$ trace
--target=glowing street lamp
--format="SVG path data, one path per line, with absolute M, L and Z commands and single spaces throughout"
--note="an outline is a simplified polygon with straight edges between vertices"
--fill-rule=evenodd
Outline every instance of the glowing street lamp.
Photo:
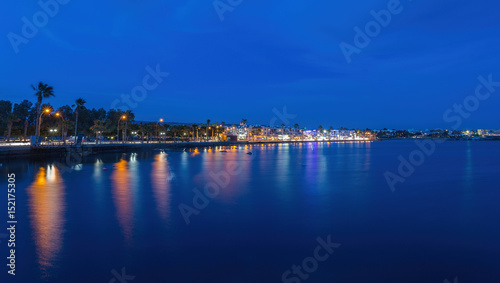
M 66 141 L 64 137 L 65 127 L 68 127 L 65 124 L 66 119 L 64 117 L 61 112 L 55 112 L 55 116 L 59 118 L 60 117 L 62 121 L 61 130 L 61 139 L 62 139 L 65 144 L 66 142 Z
M 126 115 L 122 115 L 118 120 L 117 131 L 117 141 L 119 141 L 119 129 L 120 123 L 122 119 L 125 120 L 127 118 Z
M 51 110 L 50 108 L 47 108 L 43 110 L 43 111 L 40 115 L 40 120 L 43 114 L 48 114 L 52 111 Z
M 126 139 L 126 133 L 127 121 L 127 117 L 126 115 L 122 115 L 121 119 L 124 120 L 125 120 L 125 127 L 123 135 L 123 139 L 122 142 L 125 143 Z
M 38 122 L 39 128 L 40 129 L 41 129 L 42 115 L 44 114 L 48 114 L 52 111 L 51 110 L 50 108 L 45 108 L 40 114 Z
M 57 133 L 57 129 L 51 129 L 49 130 L 51 134 L 51 136 L 53 136 Z

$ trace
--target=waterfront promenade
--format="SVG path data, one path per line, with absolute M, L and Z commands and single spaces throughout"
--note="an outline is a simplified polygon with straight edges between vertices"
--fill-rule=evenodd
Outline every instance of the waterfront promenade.
M 79 145 L 49 142 L 45 142 L 38 146 L 33 147 L 28 143 L 15 143 L 8 144 L 4 143 L 0 145 L 0 158 L 22 158 L 28 156 L 63 156 L 67 153 L 72 152 L 77 152 L 83 155 L 95 154 L 113 152 L 123 152 L 162 149 L 173 149 L 181 150 L 189 148 L 204 147 L 216 147 L 244 145 L 263 144 L 295 143 L 314 142 L 369 142 L 373 140 L 365 139 L 361 140 L 344 139 L 340 140 L 321 140 L 323 141 L 309 140 L 277 141 L 213 141 L 191 142 L 151 142 L 147 143 L 135 142 L 129 142 L 125 143 L 119 142 L 105 142 L 98 144 L 94 142 L 85 142 Z

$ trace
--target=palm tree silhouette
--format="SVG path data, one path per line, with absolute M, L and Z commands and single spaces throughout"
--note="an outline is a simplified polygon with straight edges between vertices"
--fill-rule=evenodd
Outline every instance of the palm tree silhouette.
M 208 129 L 209 131 L 210 119 L 207 119 L 206 129 L 205 133 L 206 131 L 206 140 L 208 141 L 209 134 Z
M 8 129 L 7 140 L 8 143 L 10 140 L 13 123 L 16 122 L 20 121 L 20 120 L 15 113 L 9 113 L 7 116 L 6 120 Z
M 78 125 L 79 109 L 84 106 L 84 104 L 87 102 L 82 98 L 78 98 L 72 106 L 73 107 L 75 107 L 76 105 L 75 112 L 75 117 L 76 115 L 75 122 L 75 137 L 76 137 L 78 133 L 77 131 Z
M 43 98 L 50 98 L 51 96 L 55 96 L 53 92 L 53 87 L 43 83 L 44 82 L 39 82 L 38 86 L 31 85 L 32 89 L 37 92 L 34 93 L 37 97 L 36 109 L 37 113 L 36 120 L 36 142 L 38 142 L 38 138 L 40 135 L 41 114 L 41 110 L 42 102 Z
M 100 143 L 99 142 L 99 137 L 106 128 L 104 125 L 104 122 L 99 120 L 94 120 L 94 124 L 91 128 L 90 126 L 90 130 L 94 131 L 96 134 L 96 144 Z

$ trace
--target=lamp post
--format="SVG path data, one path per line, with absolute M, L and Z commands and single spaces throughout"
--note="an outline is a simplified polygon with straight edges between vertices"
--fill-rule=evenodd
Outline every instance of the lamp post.
M 51 136 L 53 136 L 57 133 L 57 129 L 51 129 L 49 130 L 51 134 Z
M 44 109 L 40 114 L 39 119 L 39 129 L 41 129 L 42 117 L 43 114 L 49 114 L 51 112 L 49 108 Z
M 127 116 L 123 115 L 118 119 L 117 132 L 117 142 L 119 142 L 119 129 L 120 123 L 122 119 L 126 119 L 126 117 Z
M 126 141 L 126 136 L 127 138 L 126 134 L 128 119 L 127 121 L 127 116 L 123 115 L 122 118 L 124 121 L 125 119 L 125 127 L 123 133 L 123 138 L 122 143 L 125 143 Z
M 52 111 L 48 108 L 45 108 L 40 114 L 38 121 L 38 128 L 40 131 L 41 133 L 42 114 L 43 116 L 44 112 L 46 114 L 48 114 Z M 38 141 L 35 142 L 38 143 Z
M 164 119 L 162 118 L 160 118 L 158 124 L 157 122 L 157 127 L 156 131 L 159 136 L 158 139 L 158 143 L 161 143 L 163 139 L 162 133 L 161 135 L 159 132 L 159 126 L 162 125 L 163 121 L 164 123 Z
M 61 139 L 65 145 L 65 143 L 66 143 L 64 135 L 65 119 L 63 115 L 61 113 L 57 112 L 55 113 L 56 117 L 60 117 L 62 121 L 61 126 Z

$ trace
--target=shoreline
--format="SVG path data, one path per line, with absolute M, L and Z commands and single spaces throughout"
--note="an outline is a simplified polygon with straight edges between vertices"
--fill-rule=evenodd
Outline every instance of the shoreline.
M 76 153 L 83 156 L 107 153 L 127 152 L 136 151 L 150 151 L 158 149 L 175 149 L 200 148 L 226 146 L 251 145 L 258 144 L 284 144 L 307 143 L 319 143 L 330 142 L 339 143 L 360 142 L 391 141 L 414 140 L 413 138 L 398 138 L 396 139 L 382 139 L 360 140 L 333 140 L 313 141 L 309 140 L 291 141 L 256 141 L 196 142 L 158 143 L 142 143 L 114 144 L 101 144 L 65 145 L 43 145 L 39 147 L 30 147 L 29 145 L 21 146 L 0 146 L 0 160 L 5 160 L 29 157 L 64 157 L 69 153 L 73 154 Z M 498 141 L 499 139 L 448 139 L 444 141 Z M 426 138 L 424 139 L 443 140 L 443 138 Z
M 62 157 L 69 153 L 77 153 L 83 156 L 105 153 L 127 152 L 136 151 L 149 151 L 159 149 L 173 149 L 200 148 L 226 146 L 250 145 L 259 144 L 290 144 L 316 142 L 372 142 L 376 140 L 326 140 L 324 141 L 256 141 L 210 142 L 189 142 L 167 143 L 155 143 L 101 144 L 65 145 L 43 145 L 39 147 L 21 146 L 0 146 L 0 160 L 5 160 L 29 157 Z

